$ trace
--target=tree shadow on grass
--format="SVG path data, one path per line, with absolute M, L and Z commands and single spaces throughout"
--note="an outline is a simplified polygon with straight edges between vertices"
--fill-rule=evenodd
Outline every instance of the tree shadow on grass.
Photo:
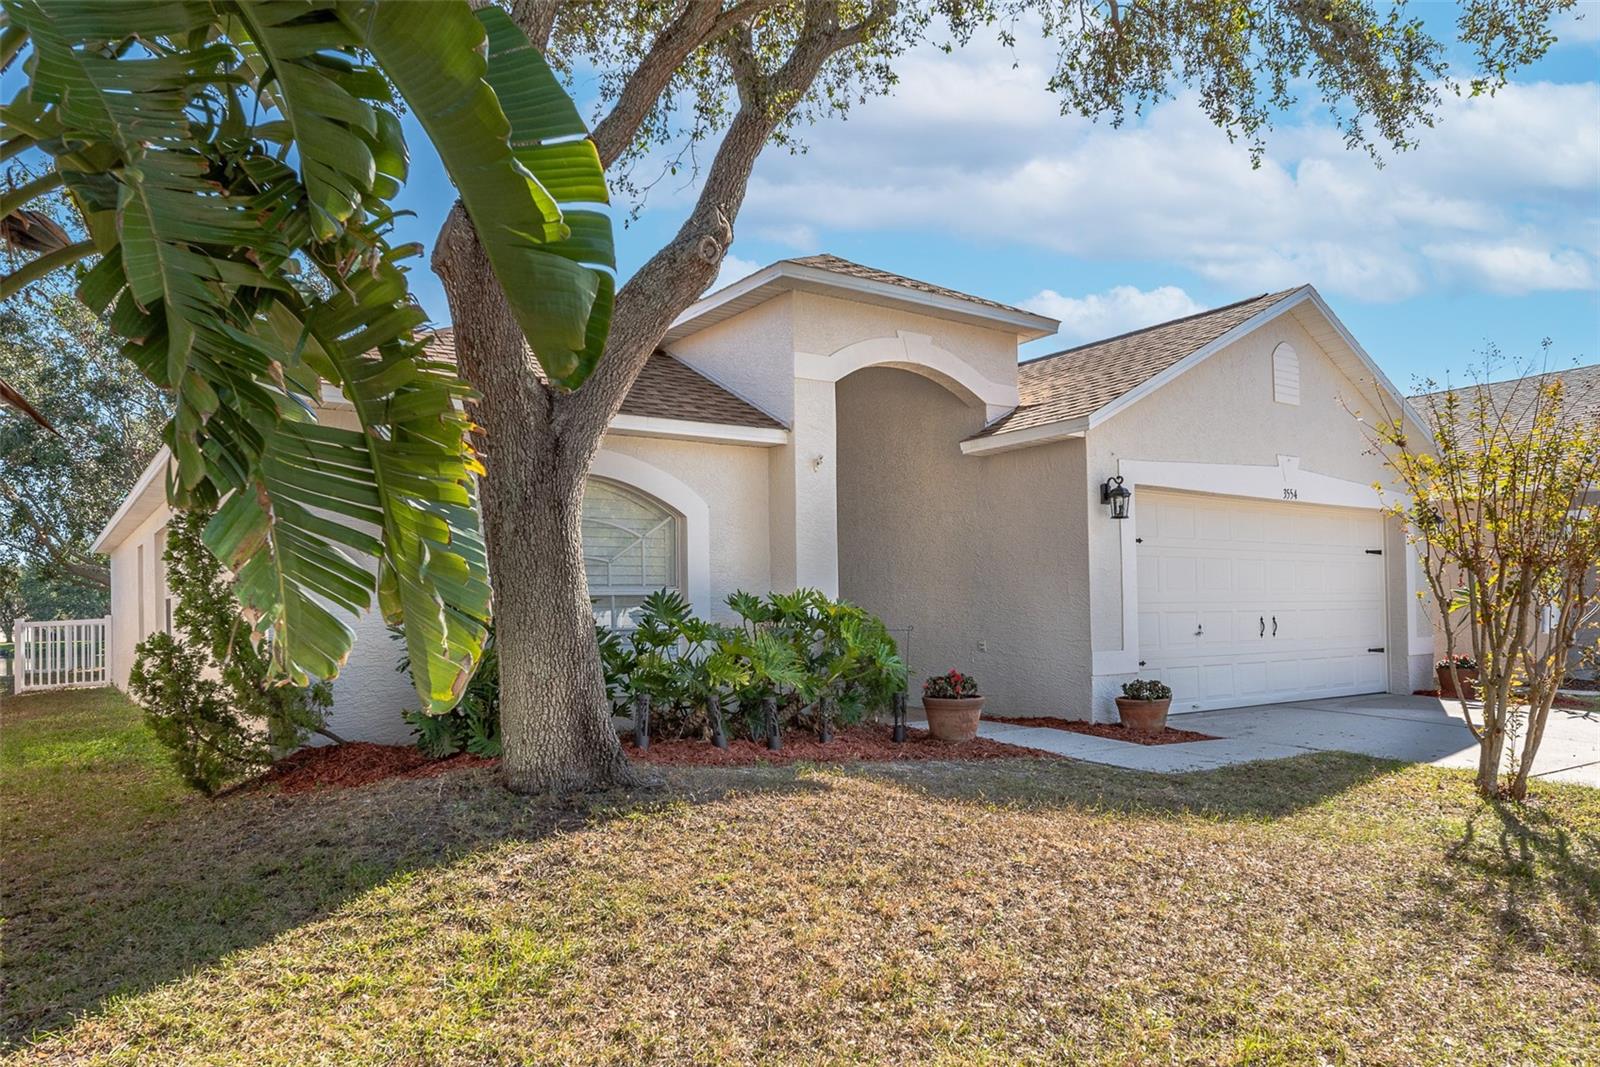
M 330 915 L 367 891 L 408 874 L 448 865 L 501 843 L 532 843 L 671 804 L 713 803 L 735 792 L 824 790 L 827 784 L 782 772 L 670 783 L 667 788 L 595 795 L 567 804 L 515 796 L 502 789 L 493 768 L 473 768 L 429 779 L 384 782 L 360 788 L 296 795 L 249 791 L 209 801 L 195 797 L 169 816 L 106 831 L 86 824 L 65 844 L 55 837 L 8 844 L 4 877 L 3 971 L 0 981 L 0 1051 L 64 1026 L 114 997 L 145 991 Z
M 1317 752 L 1291 758 L 1239 764 L 1211 770 L 1172 774 L 1135 771 L 1086 762 L 1066 760 L 1009 761 L 1002 764 L 928 764 L 914 773 L 898 764 L 862 765 L 863 772 L 891 777 L 908 788 L 930 796 L 1044 811 L 1062 809 L 1199 816 L 1220 819 L 1268 820 L 1288 817 L 1405 769 L 1406 763 L 1341 752 Z
M 1430 882 L 1439 895 L 1486 918 L 1503 937 L 1493 947 L 1503 961 L 1513 946 L 1565 953 L 1585 975 L 1600 977 L 1600 835 L 1559 820 L 1546 801 L 1537 798 L 1525 805 L 1503 800 L 1485 802 L 1469 816 L 1460 837 L 1446 852 L 1447 865 Z

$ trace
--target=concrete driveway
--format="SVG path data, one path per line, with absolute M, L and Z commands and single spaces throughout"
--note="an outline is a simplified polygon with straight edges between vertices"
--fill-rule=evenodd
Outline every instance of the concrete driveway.
M 1051 751 L 1068 757 L 1140 770 L 1178 772 L 1209 769 L 1248 761 L 1283 758 L 1311 751 L 1340 750 L 1392 759 L 1471 769 L 1476 767 L 1477 747 L 1455 702 L 1399 695 L 1373 695 L 1174 715 L 1172 725 L 1212 735 L 1218 740 L 1158 746 L 1143 746 L 1052 729 L 983 722 L 979 734 L 1001 741 Z M 1554 709 L 1536 763 L 1536 778 L 1600 787 L 1600 708 L 1582 712 Z

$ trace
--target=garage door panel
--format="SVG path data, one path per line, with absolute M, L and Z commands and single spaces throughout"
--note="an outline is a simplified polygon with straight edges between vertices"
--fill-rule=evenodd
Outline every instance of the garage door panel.
M 1382 647 L 1386 630 L 1384 574 L 1381 557 L 1368 552 L 1381 544 L 1382 522 L 1375 512 L 1146 490 L 1139 506 L 1139 631 L 1144 673 L 1167 681 L 1175 691 L 1174 710 L 1380 691 L 1387 673 Z

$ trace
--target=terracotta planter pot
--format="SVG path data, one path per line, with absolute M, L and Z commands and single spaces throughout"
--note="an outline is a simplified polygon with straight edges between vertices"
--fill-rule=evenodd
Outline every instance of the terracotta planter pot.
M 1462 699 L 1456 689 L 1449 666 L 1436 667 L 1440 697 L 1447 699 Z M 1456 671 L 1466 692 L 1465 700 L 1477 700 L 1478 668 L 1458 668 Z
M 1165 729 L 1171 702 L 1170 698 L 1161 700 L 1137 700 L 1125 697 L 1116 697 L 1115 701 L 1118 709 L 1120 722 L 1131 732 L 1148 735 L 1158 734 Z
M 985 698 L 981 697 L 951 699 L 923 697 L 923 705 L 930 733 L 935 740 L 951 743 L 958 743 L 972 740 L 976 735 Z

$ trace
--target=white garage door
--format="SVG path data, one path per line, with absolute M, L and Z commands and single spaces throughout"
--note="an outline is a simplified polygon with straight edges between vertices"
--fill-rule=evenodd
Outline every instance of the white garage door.
M 1136 500 L 1140 674 L 1165 680 L 1174 690 L 1174 712 L 1383 691 L 1386 687 L 1385 596 L 1381 516 L 1375 511 L 1143 490 Z

